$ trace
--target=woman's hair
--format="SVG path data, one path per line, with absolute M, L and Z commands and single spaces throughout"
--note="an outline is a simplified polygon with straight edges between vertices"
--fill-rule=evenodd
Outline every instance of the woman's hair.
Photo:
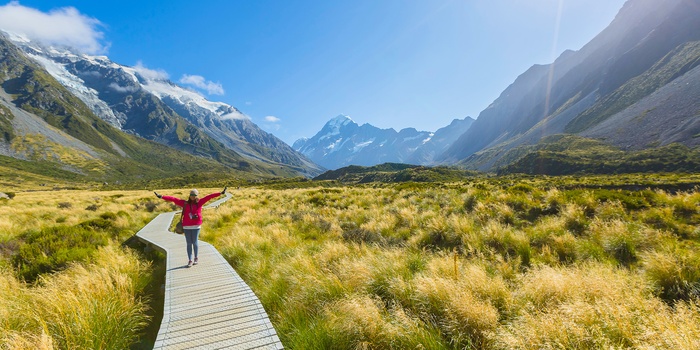
M 198 196 L 198 192 L 199 193 L 197 189 L 192 189 L 190 192 L 190 194 L 187 201 L 189 203 L 197 203 L 197 200 L 192 198 L 191 196 Z

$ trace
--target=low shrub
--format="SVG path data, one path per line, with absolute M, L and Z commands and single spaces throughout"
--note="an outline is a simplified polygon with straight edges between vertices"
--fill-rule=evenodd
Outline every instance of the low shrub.
M 94 229 L 106 221 L 101 218 L 72 227 L 62 225 L 45 228 L 41 230 L 28 232 L 20 236 L 20 243 L 19 248 L 12 258 L 13 265 L 17 268 L 20 276 L 28 282 L 34 282 L 39 275 L 64 269 L 71 262 L 88 260 L 99 247 L 107 245 L 109 240 L 106 234 Z
M 649 208 L 650 204 L 647 198 L 644 194 L 644 192 L 616 190 L 596 190 L 595 195 L 596 199 L 602 202 L 607 202 L 618 201 L 628 210 L 637 210 Z
M 509 226 L 505 226 L 499 223 L 492 222 L 485 227 L 483 233 L 483 241 L 486 246 L 490 247 L 496 252 L 508 260 L 519 258 L 520 262 L 523 266 L 529 266 L 532 253 L 532 249 L 530 245 L 529 237 L 523 232 L 515 229 Z
M 84 209 L 86 210 L 91 211 L 96 211 L 98 210 L 100 206 L 96 204 L 92 204 L 88 206 Z
M 343 231 L 342 236 L 344 240 L 348 242 L 361 243 L 373 244 L 374 243 L 381 243 L 384 241 L 382 236 L 374 232 L 359 228 L 351 228 Z
M 580 236 L 584 234 L 587 229 L 590 222 L 589 218 L 587 217 L 585 209 L 577 205 L 573 204 L 565 207 L 562 215 L 565 220 L 565 228 L 569 231 L 576 236 Z
M 435 328 L 427 326 L 424 322 L 399 307 L 387 307 L 379 300 L 366 296 L 351 296 L 336 302 L 328 308 L 324 316 L 325 322 L 327 322 L 328 332 L 332 339 L 330 348 L 339 348 L 355 349 L 370 348 L 393 349 L 445 349 L 449 348 Z
M 473 195 L 468 195 L 464 200 L 463 204 L 463 208 L 467 213 L 471 213 L 475 208 L 478 203 L 478 199 Z
M 441 230 L 430 230 L 421 235 L 421 237 L 418 242 L 418 248 L 429 248 L 435 250 L 451 250 L 457 248 L 461 251 L 462 245 L 462 238 L 453 231 L 447 230 Z
M 101 219 L 114 221 L 115 220 L 117 219 L 117 214 L 110 212 L 106 212 L 100 215 L 100 217 Z

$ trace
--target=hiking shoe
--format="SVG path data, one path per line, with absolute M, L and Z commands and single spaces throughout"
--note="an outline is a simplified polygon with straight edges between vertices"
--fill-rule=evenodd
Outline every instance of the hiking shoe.
M 194 260 L 193 265 L 197 265 L 198 264 L 198 260 L 197 256 Z
M 190 260 L 187 265 L 187 267 L 191 267 L 193 264 L 194 263 Z

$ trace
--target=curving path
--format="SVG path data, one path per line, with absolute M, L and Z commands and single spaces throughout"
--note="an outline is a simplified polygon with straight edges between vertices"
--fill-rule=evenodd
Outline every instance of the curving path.
M 163 317 L 154 349 L 284 349 L 265 311 L 257 297 L 219 252 L 209 243 L 199 240 L 199 264 L 189 268 L 185 267 L 187 260 L 184 236 L 167 231 L 177 212 L 160 214 L 136 234 L 141 241 L 165 252 L 166 260 L 165 296 Z M 215 208 L 232 197 L 229 192 L 226 197 L 205 206 L 205 208 Z

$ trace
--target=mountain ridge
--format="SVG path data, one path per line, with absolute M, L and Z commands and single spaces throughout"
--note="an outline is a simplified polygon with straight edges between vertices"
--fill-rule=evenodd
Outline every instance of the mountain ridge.
M 457 164 L 474 170 L 491 171 L 515 159 L 503 159 L 504 155 L 519 152 L 551 135 L 572 134 L 596 138 L 609 144 L 635 149 L 679 142 L 691 147 L 698 145 L 697 140 L 686 135 L 700 132 L 698 123 L 693 123 L 693 109 L 700 110 L 697 87 L 677 85 L 676 102 L 684 96 L 689 105 L 682 110 L 672 111 L 668 118 L 691 129 L 686 132 L 675 129 L 669 124 L 649 122 L 645 125 L 657 127 L 658 135 L 647 134 L 652 140 L 638 138 L 641 129 L 633 126 L 633 120 L 649 120 L 644 114 L 653 109 L 671 111 L 670 103 L 658 97 L 643 110 L 637 108 L 636 114 L 622 118 L 619 113 L 629 113 L 644 99 L 686 74 L 692 74 L 700 53 L 692 48 L 695 41 L 700 40 L 700 8 L 695 0 L 672 0 L 662 3 L 649 0 L 628 0 L 610 25 L 578 51 L 565 52 L 550 65 L 535 65 L 516 79 L 489 107 L 483 111 L 469 130 L 438 158 L 441 164 Z M 681 61 L 687 63 L 671 69 L 669 74 L 657 73 L 673 63 Z M 603 131 L 601 122 L 608 126 Z
M 233 151 L 225 149 L 214 141 L 200 134 L 192 134 L 203 139 L 195 140 L 191 137 L 190 143 L 182 143 L 192 151 L 199 149 L 206 157 L 191 155 L 119 130 L 94 114 L 82 100 L 75 96 L 40 65 L 26 56 L 19 48 L 0 35 L 0 103 L 2 114 L 2 125 L 4 138 L 0 140 L 0 154 L 41 164 L 48 168 L 55 167 L 70 171 L 76 175 L 76 179 L 94 180 L 152 178 L 187 173 L 203 173 L 202 168 L 210 172 L 231 173 L 241 177 L 260 176 L 293 176 L 292 171 L 267 167 L 260 163 L 248 161 Z M 177 132 L 176 128 L 168 132 Z
M 414 128 L 405 128 L 397 131 L 392 128 L 380 129 L 368 123 L 361 125 L 354 122 L 350 117 L 341 114 L 329 120 L 316 135 L 310 138 L 303 138 L 296 141 L 292 147 L 315 162 L 329 169 L 336 169 L 351 165 L 370 166 L 385 163 L 407 163 L 419 165 L 426 165 L 432 163 L 435 155 L 444 150 L 451 142 L 471 125 L 473 119 L 469 118 L 453 120 L 449 127 L 442 128 L 435 132 L 419 131 Z
M 92 56 L 41 45 L 15 35 L 11 38 L 29 56 L 44 67 L 53 76 L 90 107 L 93 112 L 117 128 L 193 154 L 206 157 L 208 152 L 186 144 L 194 142 L 207 143 L 206 148 L 214 147 L 232 151 L 251 161 L 263 162 L 269 166 L 287 167 L 305 176 L 315 176 L 324 170 L 274 136 L 262 130 L 234 107 L 221 102 L 211 102 L 196 92 L 186 89 L 143 67 L 126 67 L 113 62 L 106 56 Z

